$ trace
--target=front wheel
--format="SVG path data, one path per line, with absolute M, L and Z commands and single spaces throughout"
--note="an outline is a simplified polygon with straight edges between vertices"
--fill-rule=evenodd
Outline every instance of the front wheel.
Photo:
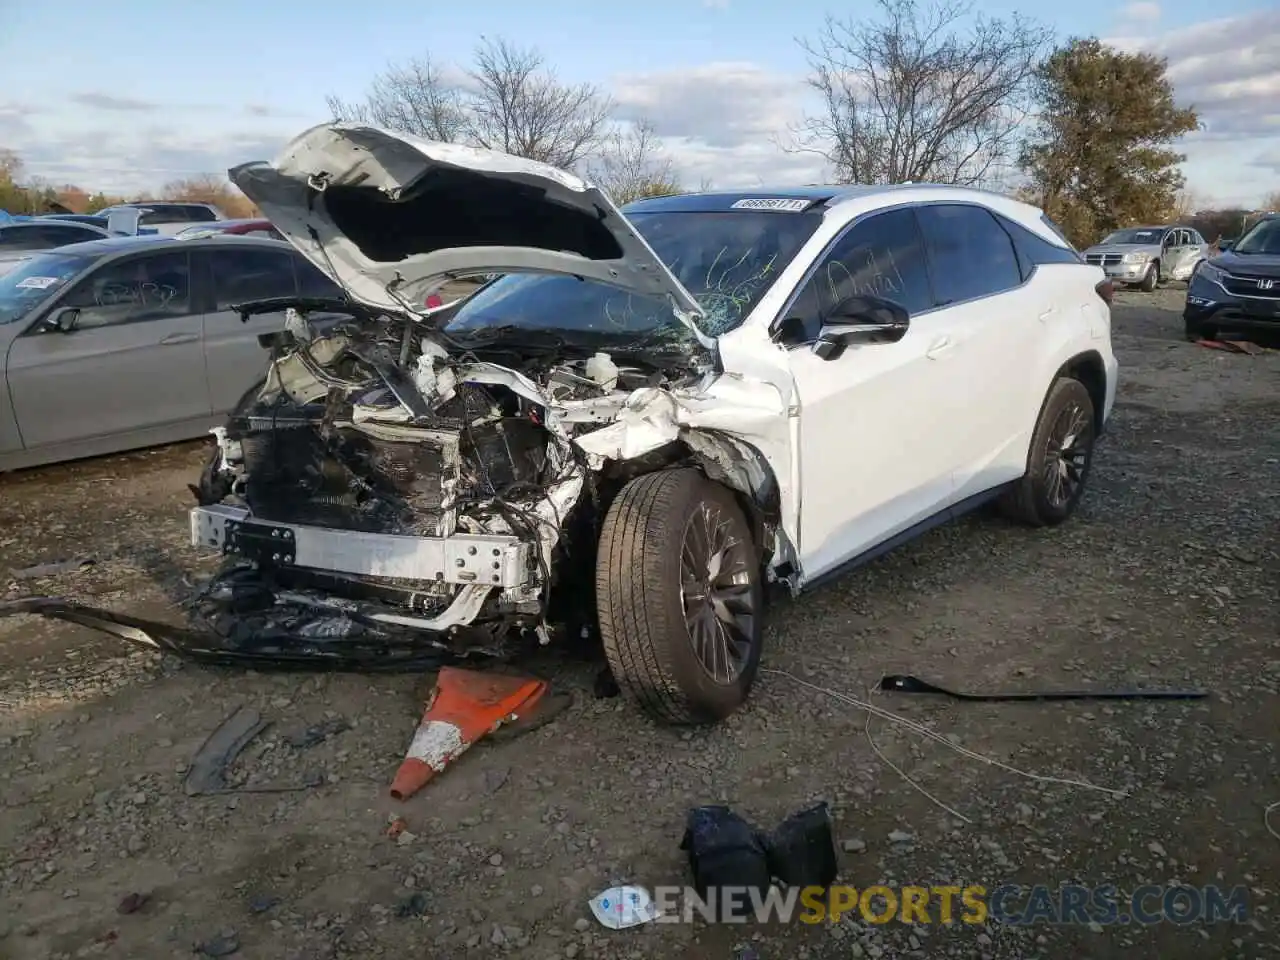
M 1217 332 L 1215 328 L 1195 323 L 1189 320 L 1184 320 L 1184 331 L 1186 339 L 1190 342 L 1194 343 L 1204 340 L 1215 340 Z
M 1148 268 L 1140 284 L 1140 289 L 1145 292 L 1152 292 L 1157 288 L 1159 281 L 1159 266 L 1158 262 L 1152 262 Z
M 1052 386 L 1043 407 L 1031 441 L 1026 472 L 1003 497 L 1001 506 L 1008 517 L 1031 526 L 1050 526 L 1062 523 L 1073 514 L 1084 491 L 1091 467 L 1095 435 L 1095 411 L 1089 392 L 1079 380 L 1061 376 Z
M 673 724 L 709 723 L 725 718 L 744 702 L 756 677 L 761 653 L 763 595 L 760 558 L 747 519 L 732 494 L 694 469 L 672 469 L 645 475 L 628 482 L 613 502 L 604 521 L 597 555 L 596 588 L 600 633 L 609 667 L 622 692 L 655 720 Z

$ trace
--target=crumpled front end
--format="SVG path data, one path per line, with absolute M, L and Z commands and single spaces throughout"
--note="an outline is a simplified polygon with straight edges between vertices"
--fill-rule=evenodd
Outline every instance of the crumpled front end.
M 559 345 L 547 350 L 478 343 L 465 349 L 416 320 L 347 305 L 350 316 L 317 332 L 296 311 L 273 353 L 268 375 L 217 432 L 218 450 L 201 477 L 191 521 L 192 544 L 226 554 L 226 566 L 201 594 L 194 607 L 200 625 L 228 639 L 273 636 L 282 644 L 395 642 L 409 638 L 461 653 L 504 653 L 513 638 L 535 636 L 545 644 L 557 629 L 579 632 L 592 623 L 593 558 L 599 525 L 612 494 L 635 473 L 692 460 L 757 504 L 777 503 L 770 472 L 755 451 L 720 428 L 756 418 L 780 422 L 780 401 L 746 402 L 746 388 L 720 401 L 704 393 L 717 375 L 681 352 L 669 363 Z
M 232 562 L 203 595 L 203 616 L 220 631 L 278 629 L 333 638 L 391 635 L 407 630 L 466 647 L 497 647 L 512 628 L 548 635 L 546 597 L 568 519 L 584 489 L 589 470 L 554 417 L 555 408 L 545 389 L 517 371 L 477 360 L 454 362 L 410 320 L 370 314 L 348 320 L 320 336 L 278 347 L 264 384 L 244 400 L 218 436 L 218 452 L 197 488 L 201 505 L 191 513 L 192 543 L 224 552 Z M 566 373 L 547 382 L 564 395 L 603 392 L 602 384 Z

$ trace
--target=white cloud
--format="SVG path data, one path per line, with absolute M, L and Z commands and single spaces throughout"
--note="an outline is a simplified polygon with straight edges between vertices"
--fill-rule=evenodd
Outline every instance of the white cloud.
M 1280 145 L 1280 18 L 1269 12 L 1213 20 L 1157 34 L 1119 36 L 1105 41 L 1124 50 L 1151 52 L 1167 59 L 1169 76 L 1180 104 L 1196 107 L 1204 129 L 1185 138 L 1179 146 L 1189 157 L 1184 167 L 1191 188 L 1222 203 L 1254 203 L 1276 185 L 1264 171 L 1267 165 L 1252 163 L 1254 157 L 1273 156 Z
M 1140 0 L 1128 4 L 1121 9 L 1121 16 L 1127 20 L 1143 23 L 1153 23 L 1160 20 L 1163 12 L 1160 4 L 1149 0 Z
M 62 114 L 53 106 L 0 101 L 0 141 L 19 152 L 31 173 L 56 181 L 75 181 L 90 189 L 129 192 L 153 188 L 171 178 L 224 170 L 236 162 L 272 156 L 289 137 L 323 116 L 290 117 L 268 102 L 230 105 L 196 112 L 189 107 L 92 92 L 78 94 Z M 1280 161 L 1280 18 L 1262 13 L 1216 20 L 1162 33 L 1150 28 L 1160 13 L 1159 4 L 1147 1 L 1124 7 L 1123 36 L 1106 41 L 1127 49 L 1150 51 L 1166 57 L 1179 102 L 1196 105 L 1206 129 L 1179 144 L 1189 158 L 1184 168 L 1194 192 L 1220 202 L 1253 202 L 1274 187 Z M 802 75 L 779 72 L 753 62 L 713 62 L 676 69 L 620 76 L 602 85 L 615 98 L 619 122 L 647 119 L 664 142 L 682 180 L 693 187 L 706 180 L 719 187 L 797 184 L 823 180 L 825 172 L 821 157 L 784 151 L 788 129 L 814 106 Z M 443 63 L 451 81 L 463 81 L 464 73 Z M 731 0 L 703 0 L 722 9 Z
M 716 62 L 698 66 L 615 78 L 612 88 L 620 120 L 647 120 L 668 148 L 683 182 L 695 186 L 706 180 L 718 187 L 781 185 L 812 182 L 822 177 L 824 163 L 812 154 L 790 154 L 779 145 L 786 140 L 787 128 L 802 116 L 806 90 L 802 77 L 773 71 L 751 62 Z
M 121 123 L 86 124 L 82 115 L 77 123 L 67 123 L 67 117 L 44 113 L 8 114 L 0 107 L 0 139 L 19 154 L 29 175 L 54 183 L 74 183 L 88 190 L 131 195 L 153 190 L 168 181 L 206 174 L 220 175 L 236 163 L 273 157 L 295 130 L 276 130 L 261 125 L 219 130 L 202 114 L 203 122 L 184 122 L 169 117 L 159 105 L 155 116 L 149 116 L 146 127 L 127 127 Z

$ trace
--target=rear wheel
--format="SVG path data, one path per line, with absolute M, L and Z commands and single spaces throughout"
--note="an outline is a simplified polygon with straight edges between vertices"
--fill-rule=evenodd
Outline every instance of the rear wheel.
M 1001 508 L 1011 519 L 1033 526 L 1050 526 L 1062 523 L 1074 513 L 1085 488 L 1091 467 L 1095 433 L 1094 406 L 1088 390 L 1075 378 L 1061 377 L 1051 386 L 1031 440 L 1026 472 L 1001 499 Z
M 610 669 L 622 692 L 658 721 L 675 724 L 710 723 L 726 717 L 744 702 L 755 679 L 761 653 L 763 596 L 760 559 L 746 517 L 731 492 L 690 468 L 651 473 L 628 482 L 612 503 L 604 523 L 597 558 L 596 589 L 601 638 Z

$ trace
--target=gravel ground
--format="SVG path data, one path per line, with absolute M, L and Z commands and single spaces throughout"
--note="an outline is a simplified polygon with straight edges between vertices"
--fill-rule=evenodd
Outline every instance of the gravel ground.
M 776 607 L 766 643 L 766 673 L 747 708 L 714 730 L 689 734 L 652 728 L 618 699 L 595 699 L 591 655 L 548 652 L 528 665 L 576 698 L 557 722 L 518 739 L 481 746 L 405 805 L 389 800 L 386 789 L 419 715 L 429 678 L 245 674 L 188 666 L 74 626 L 24 617 L 0 620 L 0 949 L 5 957 L 176 956 L 199 944 L 262 959 L 342 956 L 687 958 L 1064 957 L 1256 958 L 1280 949 L 1275 917 L 1280 841 L 1264 827 L 1264 808 L 1280 798 L 1276 744 L 1280 671 L 1276 530 L 1280 529 L 1280 351 L 1245 357 L 1183 343 L 1177 289 L 1121 295 L 1114 326 L 1124 385 L 1080 515 L 1062 530 L 1036 533 L 981 516 L 940 530 L 811 596 Z M 1249 922 L 1211 926 L 869 926 L 851 917 L 837 925 L 653 925 L 611 933 L 589 918 L 587 898 L 612 883 L 683 884 L 689 875 L 678 845 L 690 805 L 726 801 L 764 827 L 819 798 L 832 803 L 841 842 L 841 876 L 852 885 L 978 883 L 1242 884 L 1250 889 Z M 187 489 L 204 451 L 198 443 L 0 477 L 0 580 L 10 596 L 57 592 L 150 616 L 177 616 L 174 604 L 209 565 L 185 546 Z M 885 672 L 912 672 L 958 688 L 1145 684 L 1212 688 L 1207 702 L 984 704 L 884 696 L 876 701 L 1012 768 L 1128 791 L 1126 797 L 1026 778 L 981 762 L 799 684 L 795 678 L 860 697 Z M 187 797 L 181 780 L 199 745 L 238 704 L 255 705 L 272 724 L 236 762 L 234 784 L 303 786 L 300 790 Z M 98 561 L 80 572 L 17 582 L 10 569 L 83 555 Z M 308 749 L 289 745 L 290 733 L 338 718 L 351 727 Z M 385 834 L 389 814 L 402 811 L 410 834 L 395 841 Z

